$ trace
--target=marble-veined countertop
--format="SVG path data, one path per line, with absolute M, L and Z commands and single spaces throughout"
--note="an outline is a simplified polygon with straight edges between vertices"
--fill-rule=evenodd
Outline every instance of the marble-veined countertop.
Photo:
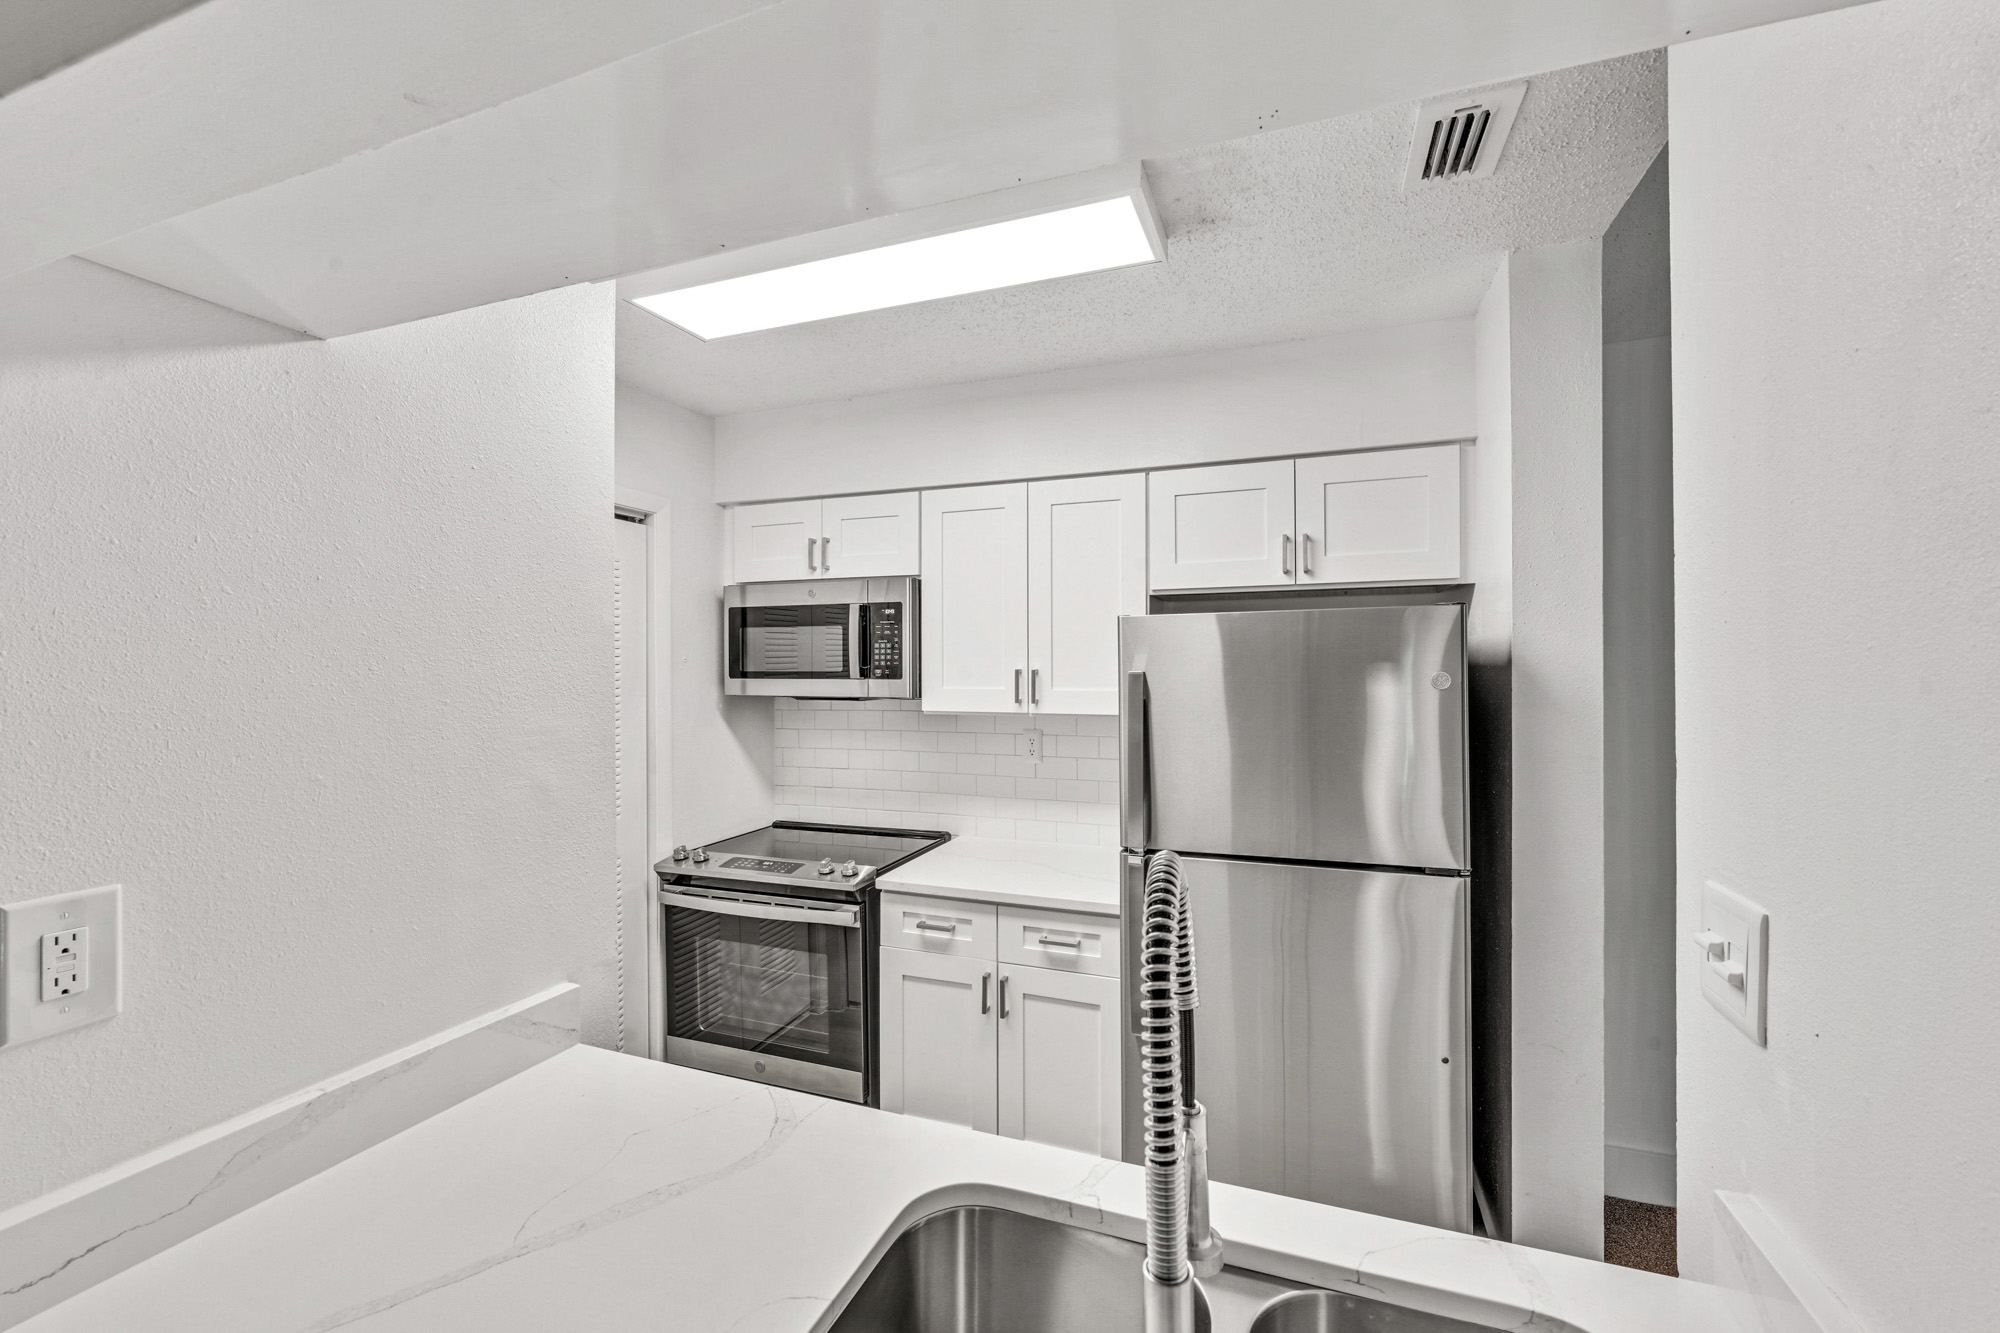
M 956 837 L 879 877 L 876 884 L 884 890 L 948 898 L 1115 916 L 1119 910 L 1119 877 L 1121 852 L 1117 849 L 975 837 Z
M 559 1329 L 672 1330 L 676 1333 L 806 1333 L 823 1326 L 876 1255 L 915 1218 L 960 1203 L 996 1203 L 1139 1239 L 1140 1168 L 580 1046 L 564 1052 L 231 1218 L 17 1326 L 25 1333 L 310 1333 L 517 1332 Z M 1219 1185 L 1212 1206 L 1232 1264 L 1502 1327 L 1622 1333 L 1691 1333 L 1729 1327 L 1720 1289 Z

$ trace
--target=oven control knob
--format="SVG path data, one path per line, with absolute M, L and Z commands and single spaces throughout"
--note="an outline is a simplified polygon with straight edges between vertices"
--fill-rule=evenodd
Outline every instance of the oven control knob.
M 846 878 L 853 878 L 857 877 L 859 872 L 857 864 L 854 860 L 850 859 L 841 867 L 841 875 Z
M 705 848 L 698 847 L 692 850 L 691 859 L 696 864 L 705 864 L 710 860 Z
M 831 858 L 824 858 L 817 868 L 818 874 L 823 875 L 829 875 L 835 872 L 835 865 Z
M 672 859 L 678 862 L 689 860 L 689 848 L 685 845 L 677 845 L 672 852 Z

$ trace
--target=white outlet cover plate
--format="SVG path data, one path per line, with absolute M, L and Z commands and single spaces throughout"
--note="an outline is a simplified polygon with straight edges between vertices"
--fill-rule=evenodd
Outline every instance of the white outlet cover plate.
M 121 925 L 122 921 L 122 887 L 111 885 L 20 902 L 0 904 L 0 1046 L 15 1045 L 109 1018 L 122 1011 Z M 86 988 L 72 995 L 43 1001 L 43 936 L 79 927 L 89 927 L 88 954 L 79 973 L 88 979 Z
M 1729 982 L 1723 969 L 1711 963 L 1705 955 L 1699 963 L 1702 992 L 1709 1002 L 1759 1046 L 1767 1045 L 1766 1010 L 1769 914 L 1763 908 L 1726 886 L 1708 880 L 1702 890 L 1700 931 L 1713 933 L 1728 942 L 1730 960 L 1742 961 L 1745 971 L 1741 988 Z

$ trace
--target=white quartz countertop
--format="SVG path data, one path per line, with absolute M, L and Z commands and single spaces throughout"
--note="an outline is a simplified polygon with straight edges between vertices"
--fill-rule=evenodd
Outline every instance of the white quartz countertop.
M 968 837 L 953 839 L 877 878 L 878 886 L 886 890 L 1000 904 L 1111 915 L 1119 912 L 1119 849 Z
M 957 1203 L 1002 1204 L 1137 1240 L 1142 1175 L 1132 1166 L 579 1046 L 554 1057 L 16 1326 L 26 1333 L 281 1333 L 673 1329 L 674 1333 L 808 1333 L 824 1327 L 869 1264 L 910 1221 Z M 1232 1264 L 1501 1327 L 1622 1333 L 1690 1333 L 1728 1327 L 1719 1289 L 1218 1185 L 1213 1210 Z

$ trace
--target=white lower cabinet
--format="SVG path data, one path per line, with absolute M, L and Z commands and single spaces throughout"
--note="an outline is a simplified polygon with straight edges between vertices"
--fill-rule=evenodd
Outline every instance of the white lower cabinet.
M 994 906 L 896 895 L 884 919 L 883 939 L 901 939 L 891 928 L 905 922 L 913 931 L 971 913 L 980 928 L 948 937 L 926 931 L 918 947 L 880 948 L 880 1095 L 883 1108 L 1118 1159 L 1121 1146 L 1121 993 L 1116 971 L 1117 920 L 1072 913 L 1030 913 L 1018 908 L 998 908 L 1001 927 L 1047 949 L 1053 966 L 1030 966 L 1004 959 L 1018 954 L 1010 938 L 995 938 Z
M 997 1126 L 997 1024 L 994 1000 L 997 967 L 993 960 L 883 947 L 881 954 L 880 1072 L 882 1108 L 994 1132 Z
M 1117 1159 L 1121 1144 L 1120 991 L 1117 978 L 1009 965 L 1000 974 L 1002 1003 L 999 1038 L 998 1133 Z

